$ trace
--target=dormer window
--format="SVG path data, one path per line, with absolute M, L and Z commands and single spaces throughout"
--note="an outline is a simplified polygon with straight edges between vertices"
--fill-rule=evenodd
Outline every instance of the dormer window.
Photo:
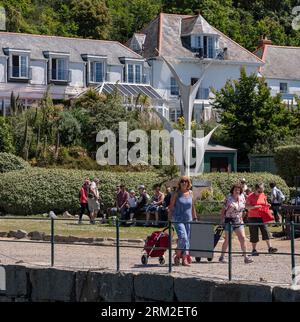
M 126 65 L 127 71 L 127 82 L 130 83 L 141 83 L 142 77 L 142 69 L 140 64 L 128 64 Z
M 16 78 L 28 78 L 28 73 L 29 75 L 28 68 L 28 56 L 26 55 L 12 55 L 11 75 L 11 77 Z
M 103 62 L 99 61 L 90 61 L 90 82 L 98 83 L 103 82 L 104 77 L 104 73 Z
M 197 51 L 199 51 L 199 54 L 204 58 L 208 58 L 212 59 L 216 57 L 216 50 L 218 46 L 218 40 L 215 36 L 203 35 L 195 35 L 191 36 L 191 44 L 192 50 Z
M 51 61 L 51 80 L 56 81 L 68 81 L 68 77 L 67 60 L 64 58 L 52 58 Z
M 87 62 L 86 69 L 87 80 L 87 84 L 95 84 L 104 82 L 106 79 L 105 74 L 106 76 L 107 62 L 107 56 L 97 55 L 84 54 L 82 55 L 81 55 L 83 60 Z
M 29 50 L 25 50 L 8 48 L 4 48 L 4 53 L 9 56 L 8 57 L 8 80 L 11 81 L 24 81 L 28 82 L 31 76 L 30 73 L 30 69 L 29 65 L 30 61 L 30 52 Z
M 48 81 L 51 83 L 59 84 L 63 84 L 71 82 L 71 74 L 69 68 L 69 59 L 70 53 L 54 52 L 45 51 L 44 54 L 45 57 L 48 58 Z
M 123 78 L 124 76 L 124 82 L 131 83 L 135 83 L 139 84 L 143 83 L 144 79 L 143 74 L 144 68 L 144 59 L 134 58 L 121 57 L 119 58 L 121 63 L 124 64 L 124 73 Z

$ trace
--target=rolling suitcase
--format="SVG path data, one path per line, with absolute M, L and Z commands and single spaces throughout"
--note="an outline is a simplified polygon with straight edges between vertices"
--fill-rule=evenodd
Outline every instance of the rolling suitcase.
M 190 255 L 196 258 L 196 262 L 200 262 L 202 258 L 207 258 L 208 261 L 212 261 L 213 257 L 213 251 L 220 239 L 224 230 L 223 226 L 217 226 L 216 230 L 212 225 L 202 224 L 191 224 L 191 232 L 190 249 L 202 249 L 199 251 L 190 251 Z

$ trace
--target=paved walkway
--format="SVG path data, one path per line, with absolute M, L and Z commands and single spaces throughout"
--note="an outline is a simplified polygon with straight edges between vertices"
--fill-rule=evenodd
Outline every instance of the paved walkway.
M 291 284 L 291 257 L 287 255 L 261 255 L 254 258 L 255 262 L 251 264 L 245 265 L 241 255 L 233 255 L 233 280 L 261 281 L 270 282 L 278 284 Z M 109 246 L 65 245 L 55 245 L 55 266 L 78 269 L 116 270 L 116 248 Z M 36 264 L 44 266 L 49 266 L 51 249 L 49 244 L 40 243 L 5 242 L 0 238 L 0 262 L 3 264 L 12 264 L 20 262 L 26 264 Z M 141 265 L 141 259 L 142 249 L 121 248 L 121 270 L 135 272 L 158 272 L 168 274 L 168 252 L 166 252 L 166 263 L 164 266 L 158 265 L 158 258 L 150 258 L 147 266 Z M 217 279 L 228 279 L 228 265 L 218 263 L 218 258 L 219 254 L 215 254 L 213 261 L 209 263 L 206 259 L 202 259 L 201 263 L 194 262 L 190 267 L 173 267 L 173 272 L 182 275 L 190 275 L 202 277 L 209 277 Z M 290 241 L 284 240 L 272 240 L 273 246 L 278 248 L 280 252 L 290 252 Z M 266 245 L 261 241 L 258 246 L 258 250 L 266 252 Z M 238 241 L 233 240 L 233 251 L 239 251 Z M 296 253 L 300 253 L 300 240 L 296 240 Z M 300 256 L 296 256 L 296 265 L 300 266 Z M 220 250 L 221 244 L 220 242 L 216 250 Z

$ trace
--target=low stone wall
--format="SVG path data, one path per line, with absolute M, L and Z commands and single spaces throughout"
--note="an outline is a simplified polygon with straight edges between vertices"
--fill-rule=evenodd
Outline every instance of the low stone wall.
M 174 274 L 120 273 L 105 271 L 75 271 L 52 268 L 45 268 L 29 267 L 18 265 L 2 265 L 6 272 L 6 292 L 0 295 L 0 302 L 41 301 L 93 302 L 100 301 L 106 302 L 131 301 L 169 301 L 182 302 L 186 301 L 197 302 L 269 302 L 276 301 L 283 302 L 300 301 L 300 291 L 295 291 L 290 288 L 260 284 L 254 284 L 238 282 L 224 282 L 194 277 L 184 277 Z

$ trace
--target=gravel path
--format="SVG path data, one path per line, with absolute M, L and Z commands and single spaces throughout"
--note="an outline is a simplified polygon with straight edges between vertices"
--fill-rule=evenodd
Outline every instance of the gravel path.
M 255 263 L 244 265 L 242 255 L 233 255 L 233 268 L 232 275 L 234 280 L 259 281 L 281 284 L 291 284 L 291 257 L 287 255 L 262 255 L 254 257 Z M 116 270 L 116 248 L 109 246 L 63 245 L 55 245 L 55 266 L 69 268 L 79 269 Z M 5 242 L 0 238 L 0 263 L 5 264 L 14 264 L 22 261 L 26 264 L 32 264 L 46 266 L 50 265 L 50 245 L 43 243 L 33 243 Z M 160 266 L 157 258 L 150 258 L 146 267 L 141 264 L 141 260 L 142 249 L 125 248 L 121 248 L 121 270 L 135 272 L 158 272 L 168 274 L 168 252 L 166 252 L 166 265 Z M 218 258 L 219 254 L 216 253 L 213 261 L 209 263 L 206 259 L 202 259 L 201 263 L 194 262 L 190 267 L 173 267 L 173 272 L 186 276 L 190 275 L 201 277 L 208 277 L 218 279 L 228 279 L 228 265 L 218 263 Z M 273 239 L 273 246 L 278 248 L 280 252 L 290 252 L 290 241 Z M 258 245 L 258 251 L 266 252 L 266 244 L 261 241 Z M 300 240 L 295 241 L 296 253 L 300 254 Z M 236 239 L 233 242 L 233 251 L 239 251 L 239 246 Z M 300 265 L 300 256 L 296 256 L 296 265 Z M 222 243 L 220 242 L 216 250 L 220 250 Z

